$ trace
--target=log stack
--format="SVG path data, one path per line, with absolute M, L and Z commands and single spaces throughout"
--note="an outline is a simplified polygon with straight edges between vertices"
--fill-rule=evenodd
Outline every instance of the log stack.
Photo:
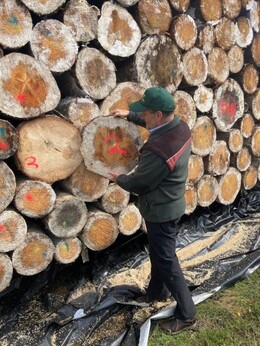
M 146 88 L 155 85 L 167 88 L 174 96 L 176 104 L 175 114 L 188 123 L 192 133 L 192 148 L 185 196 L 187 205 L 185 213 L 190 215 L 198 207 L 209 207 L 214 201 L 226 205 L 233 203 L 238 194 L 255 187 L 260 178 L 260 89 L 259 80 L 260 58 L 260 6 L 258 0 L 202 0 L 194 2 L 187 0 L 166 0 L 160 1 L 140 0 L 97 1 L 69 0 L 2 0 L 0 4 L 0 262 L 0 292 L 8 286 L 14 273 L 33 276 L 43 270 L 54 260 L 65 264 L 74 261 L 87 250 L 100 251 L 113 244 L 120 234 L 127 236 L 145 227 L 136 207 L 136 196 L 123 192 L 115 185 L 109 184 L 108 171 L 129 173 L 136 166 L 138 151 L 150 134 L 145 130 L 121 119 L 108 117 L 114 108 L 127 108 L 130 103 L 140 98 Z

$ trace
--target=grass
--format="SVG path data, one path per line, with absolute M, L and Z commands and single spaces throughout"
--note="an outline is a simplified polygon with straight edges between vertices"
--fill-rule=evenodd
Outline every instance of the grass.
M 233 286 L 220 292 L 203 302 L 197 305 L 197 331 L 185 331 L 175 336 L 173 336 L 163 333 L 158 327 L 156 322 L 153 322 L 150 336 L 148 346 L 242 346 L 260 346 L 260 269 L 257 269 L 255 272 Z

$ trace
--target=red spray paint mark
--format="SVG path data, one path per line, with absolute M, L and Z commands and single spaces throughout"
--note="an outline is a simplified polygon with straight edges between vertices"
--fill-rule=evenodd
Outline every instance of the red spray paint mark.
M 105 143 L 108 143 L 108 141 L 115 139 L 115 143 L 112 144 L 108 150 L 109 153 L 122 154 L 127 154 L 127 150 L 123 149 L 119 149 L 120 141 L 120 139 L 118 135 L 114 134 L 111 135 L 106 137 L 105 139 Z
M 5 231 L 5 229 L 4 225 L 0 225 L 0 231 Z
M 24 94 L 18 94 L 16 98 L 18 102 L 20 102 L 21 103 L 25 101 L 26 97 Z
M 229 115 L 230 118 L 234 118 L 235 117 L 237 105 L 235 103 L 231 104 L 227 102 L 219 102 L 220 110 L 221 113 L 224 114 Z
M 31 202 L 32 200 L 33 202 L 33 195 L 32 197 L 31 193 L 27 193 L 25 197 L 27 201 Z
M 33 167 L 38 168 L 39 166 L 36 162 L 36 158 L 33 156 L 25 158 L 25 162 L 26 161 L 30 160 L 31 161 L 26 164 L 29 166 L 35 166 Z
M 6 150 L 8 147 L 7 143 L 4 142 L 0 140 L 0 150 Z

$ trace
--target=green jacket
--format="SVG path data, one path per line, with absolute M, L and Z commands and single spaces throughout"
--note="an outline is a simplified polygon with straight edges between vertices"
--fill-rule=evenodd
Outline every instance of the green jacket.
M 138 194 L 140 211 L 145 220 L 157 223 L 165 222 L 176 219 L 182 216 L 185 210 L 185 184 L 188 172 L 188 161 L 190 153 L 190 145 L 191 137 L 188 125 L 176 116 L 172 121 L 152 132 L 148 140 L 140 150 L 141 155 L 135 172 L 128 175 L 120 175 L 117 179 L 117 184 L 128 191 Z M 139 114 L 130 112 L 128 119 L 139 125 L 145 125 L 144 121 L 140 119 Z

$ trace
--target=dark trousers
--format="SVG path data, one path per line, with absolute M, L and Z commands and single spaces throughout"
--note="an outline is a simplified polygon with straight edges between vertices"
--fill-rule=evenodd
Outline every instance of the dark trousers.
M 176 220 L 163 223 L 153 223 L 146 221 L 151 267 L 151 278 L 147 290 L 149 298 L 159 300 L 165 298 L 169 292 L 170 292 L 178 304 L 173 315 L 180 319 L 193 319 L 196 313 L 195 306 L 192 299 L 191 294 L 187 285 L 176 254 L 176 237 L 177 233 L 176 228 Z

